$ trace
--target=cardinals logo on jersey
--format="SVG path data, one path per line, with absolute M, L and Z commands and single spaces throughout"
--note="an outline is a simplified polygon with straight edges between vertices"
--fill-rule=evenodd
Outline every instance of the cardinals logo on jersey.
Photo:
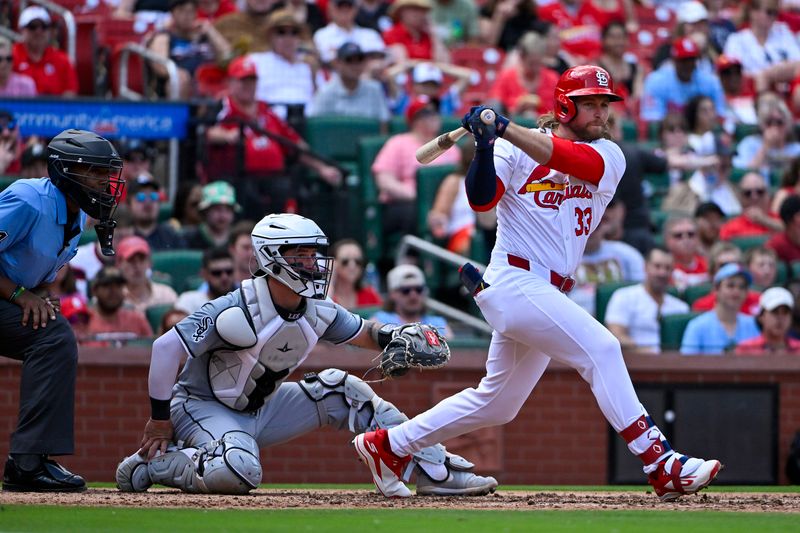
M 531 173 L 523 186 L 518 189 L 517 194 L 521 195 L 533 193 L 534 204 L 540 207 L 558 210 L 563 201 L 572 198 L 592 199 L 592 194 L 583 184 L 569 185 L 569 177 L 559 172 L 552 173 L 550 168 L 543 166 L 537 166 Z

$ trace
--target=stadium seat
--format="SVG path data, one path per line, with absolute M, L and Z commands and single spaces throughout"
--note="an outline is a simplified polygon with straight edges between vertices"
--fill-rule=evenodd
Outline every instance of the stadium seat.
M 734 138 L 736 143 L 740 142 L 744 137 L 755 134 L 759 133 L 759 126 L 756 124 L 743 124 L 739 123 L 735 125 Z
M 447 175 L 455 171 L 455 165 L 437 165 L 422 167 L 417 170 L 417 227 L 419 236 L 430 237 L 427 221 L 427 217 L 428 213 L 432 207 L 439 188 L 442 182 Z
M 167 274 L 171 277 L 173 288 L 179 293 L 189 289 L 186 282 L 189 278 L 198 274 L 202 265 L 202 251 L 198 250 L 173 250 L 171 251 L 157 251 L 153 253 L 153 270 Z
M 97 235 L 95 231 L 94 227 L 83 231 L 79 240 L 79 246 L 87 244 L 91 242 L 97 241 Z
M 380 131 L 380 122 L 376 119 L 360 117 L 332 116 L 316 116 L 307 118 L 306 129 L 306 139 L 312 149 L 323 156 L 331 158 L 341 162 L 355 162 L 358 158 L 358 141 L 361 137 L 378 135 Z
M 352 202 L 357 208 L 358 219 L 362 221 L 360 234 L 354 236 L 359 242 L 363 243 L 366 259 L 370 262 L 376 262 L 381 258 L 383 253 L 381 208 L 378 202 L 378 192 L 371 169 L 372 164 L 376 156 L 387 140 L 387 136 L 361 137 L 358 143 L 358 183 L 354 186 L 356 190 L 353 197 L 359 200 Z
M 4 190 L 13 183 L 17 180 L 21 178 L 17 176 L 0 176 L 0 192 Z
M 629 286 L 634 284 L 634 282 L 626 281 L 621 281 L 598 284 L 596 291 L 596 305 L 595 318 L 602 324 L 604 324 L 606 309 L 613 293 L 618 289 L 624 287 Z
M 689 321 L 701 313 L 681 313 L 683 314 L 666 315 L 661 318 L 660 332 L 661 342 L 661 349 L 664 351 L 675 351 L 679 350 L 681 345 L 683 334 Z
M 161 304 L 146 308 L 145 313 L 147 319 L 155 335 L 158 335 L 161 321 L 168 310 L 172 308 L 172 304 Z
M 713 289 L 712 283 L 701 283 L 703 284 L 693 285 L 688 287 L 684 290 L 682 299 L 688 304 L 692 306 L 695 301 L 704 296 L 710 293 Z
M 160 204 L 159 208 L 158 221 L 161 222 L 165 222 L 169 220 L 172 216 L 172 204 L 165 202 Z
M 729 241 L 735 245 L 743 252 L 747 252 L 749 249 L 763 246 L 771 236 L 767 234 L 766 235 L 746 236 L 733 238 Z
M 391 118 L 389 124 L 389 134 L 394 135 L 400 133 L 404 133 L 408 131 L 408 127 L 406 121 L 405 115 L 396 115 Z

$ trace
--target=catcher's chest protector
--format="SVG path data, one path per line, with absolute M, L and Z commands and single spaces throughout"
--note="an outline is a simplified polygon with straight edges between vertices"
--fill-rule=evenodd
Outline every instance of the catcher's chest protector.
M 258 278 L 253 280 L 245 280 L 242 285 L 243 302 L 255 331 L 256 341 L 253 346 L 236 350 L 220 350 L 213 353 L 209 359 L 208 374 L 212 392 L 219 401 L 227 406 L 240 411 L 250 411 L 258 409 L 291 372 L 305 359 L 336 316 L 335 309 L 316 305 L 316 300 L 307 300 L 306 312 L 295 321 L 284 320 L 275 309 L 264 279 Z

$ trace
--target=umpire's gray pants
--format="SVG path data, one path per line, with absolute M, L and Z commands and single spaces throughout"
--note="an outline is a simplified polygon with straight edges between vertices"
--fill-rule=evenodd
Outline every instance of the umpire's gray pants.
M 47 326 L 34 330 L 29 319 L 28 326 L 22 326 L 22 308 L 12 303 L 0 300 L 0 355 L 22 361 L 19 414 L 16 431 L 11 436 L 10 453 L 58 455 L 74 453 L 74 398 L 78 353 L 76 340 L 70 325 L 62 315 L 58 314 L 55 321 L 48 321 Z
M 236 430 L 245 432 L 255 438 L 260 449 L 283 443 L 326 425 L 341 429 L 348 429 L 350 408 L 341 394 L 330 394 L 319 402 L 322 408 L 304 392 L 297 382 L 282 383 L 262 408 L 252 413 L 244 413 L 233 410 L 215 400 L 203 400 L 193 398 L 177 393 L 171 404 L 171 419 L 175 428 L 175 439 L 181 447 L 196 447 L 210 441 L 219 439 L 227 432 Z M 368 405 L 359 411 L 354 423 L 356 432 L 360 433 L 369 429 L 373 411 Z

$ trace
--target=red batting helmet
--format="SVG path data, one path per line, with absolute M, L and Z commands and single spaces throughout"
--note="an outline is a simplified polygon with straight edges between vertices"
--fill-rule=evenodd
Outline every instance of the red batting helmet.
M 595 95 L 605 95 L 609 97 L 609 101 L 620 101 L 624 98 L 615 93 L 612 79 L 608 72 L 599 66 L 589 65 L 583 65 L 570 68 L 562 74 L 554 92 L 555 116 L 561 123 L 566 123 L 573 119 L 577 113 L 573 98 L 578 96 Z

